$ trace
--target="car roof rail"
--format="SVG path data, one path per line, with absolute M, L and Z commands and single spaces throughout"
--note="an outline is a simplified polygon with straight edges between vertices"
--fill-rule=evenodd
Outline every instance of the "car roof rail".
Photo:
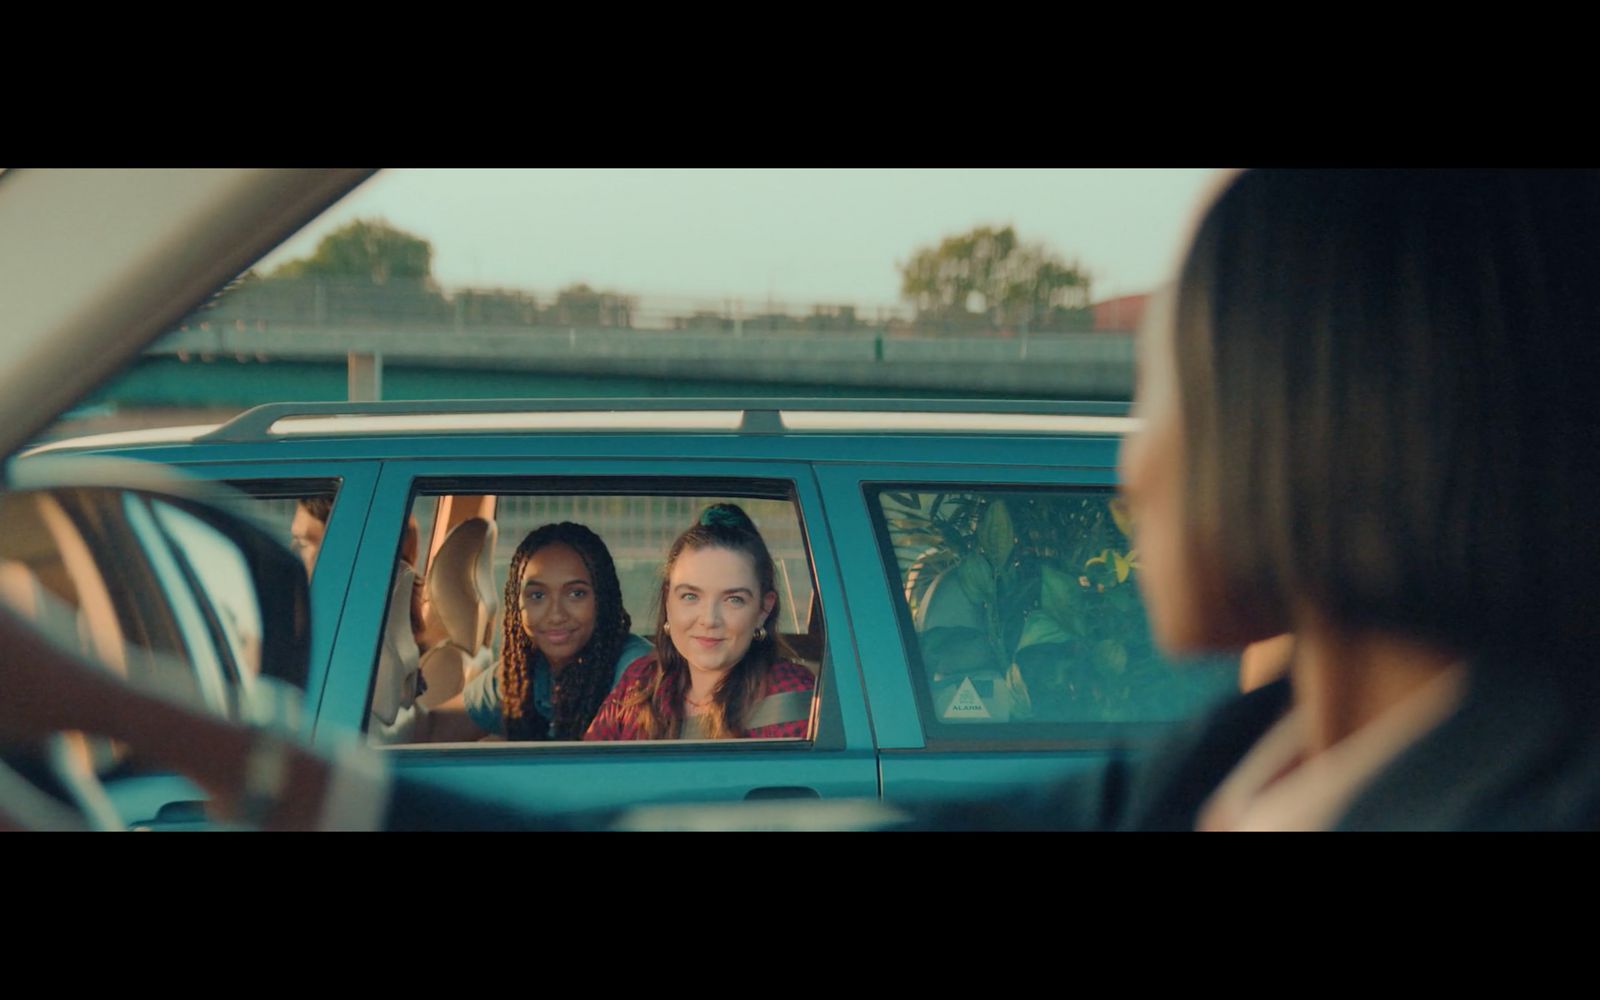
M 647 398 L 418 400 L 267 403 L 248 410 L 196 439 L 196 443 L 257 442 L 307 436 L 342 436 L 354 433 L 436 433 L 454 430 L 664 433 L 693 431 L 750 434 L 779 434 L 812 431 L 918 431 L 1003 430 L 1107 433 L 1123 431 L 1132 405 L 1125 401 L 1083 401 L 797 398 Z

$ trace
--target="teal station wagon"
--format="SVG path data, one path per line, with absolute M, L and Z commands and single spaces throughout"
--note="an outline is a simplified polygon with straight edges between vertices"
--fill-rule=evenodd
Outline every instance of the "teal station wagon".
M 1118 439 L 1132 427 L 1126 404 L 811 400 L 657 400 L 269 404 L 224 424 L 65 441 L 29 453 L 114 455 L 166 464 L 244 492 L 286 543 L 299 499 L 333 498 L 311 580 L 312 644 L 304 707 L 318 745 L 365 732 L 402 773 L 556 812 L 624 804 L 783 798 L 878 798 L 891 802 L 974 795 L 1098 767 L 1238 686 L 1237 660 L 1171 665 L 1153 649 L 1136 587 L 1139 561 L 1114 493 Z M 665 548 L 708 501 L 738 502 L 760 527 L 778 564 L 783 640 L 818 678 L 808 738 L 780 740 L 426 743 L 392 730 L 395 646 L 409 641 L 409 570 L 433 596 L 454 585 L 447 639 L 416 652 L 426 690 L 406 684 L 400 700 L 436 706 L 497 655 L 507 563 L 520 538 L 540 523 L 585 522 L 612 550 L 636 634 L 650 628 Z M 179 779 L 144 775 L 106 782 L 126 818 L 140 824 L 192 817 L 191 792 Z

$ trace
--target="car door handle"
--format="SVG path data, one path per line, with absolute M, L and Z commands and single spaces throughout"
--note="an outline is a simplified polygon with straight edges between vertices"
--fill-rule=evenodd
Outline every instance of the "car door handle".
M 194 827 L 212 823 L 205 810 L 206 802 L 202 800 L 174 801 L 165 803 L 158 809 L 155 818 L 132 824 L 131 829 L 145 831 L 176 827 Z
M 801 786 L 765 786 L 752 789 L 745 796 L 745 800 L 772 800 L 776 799 L 821 798 L 820 793 L 813 788 Z
M 155 818 L 155 822 L 203 822 L 207 820 L 206 807 L 207 803 L 203 800 L 191 800 L 189 801 L 174 801 L 163 804 L 158 811 Z

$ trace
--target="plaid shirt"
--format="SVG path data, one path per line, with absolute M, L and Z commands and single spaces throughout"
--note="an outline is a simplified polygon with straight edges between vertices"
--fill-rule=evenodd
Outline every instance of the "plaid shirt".
M 598 741 L 622 741 L 648 738 L 639 725 L 637 708 L 624 708 L 624 701 L 634 689 L 647 686 L 652 679 L 656 667 L 654 653 L 636 659 L 629 666 L 600 707 L 583 739 Z M 777 661 L 769 668 L 763 697 L 791 691 L 812 691 L 816 680 L 807 668 L 787 661 Z M 806 738 L 809 734 L 809 719 L 798 720 L 759 727 L 746 732 L 744 738 Z M 670 685 L 663 684 L 652 707 L 656 714 L 676 719 L 681 714 L 681 706 L 669 705 L 664 692 Z

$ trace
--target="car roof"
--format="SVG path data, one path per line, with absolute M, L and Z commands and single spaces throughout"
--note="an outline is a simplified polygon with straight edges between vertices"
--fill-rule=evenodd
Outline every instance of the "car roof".
M 277 403 L 258 406 L 225 423 L 109 433 L 47 443 L 29 450 L 22 457 L 51 453 L 116 453 L 168 462 L 298 460 L 465 456 L 664 457 L 866 461 L 909 461 L 937 456 L 941 461 L 1037 464 L 1045 440 L 1097 442 L 1080 460 L 1096 467 L 1107 463 L 1105 448 L 1137 426 L 1126 402 L 919 400 L 655 398 L 649 399 L 395 401 L 360 403 Z M 537 450 L 525 445 L 531 437 L 541 441 Z M 1050 462 L 1066 458 L 1052 448 Z
M 1135 426 L 1128 403 L 1095 401 L 984 401 L 962 400 L 766 398 L 751 400 L 723 398 L 531 399 L 296 403 L 272 403 L 255 407 L 227 422 L 102 433 L 40 444 L 27 453 L 122 448 L 146 444 L 211 443 L 248 443 L 293 439 L 346 439 L 398 434 L 417 436 L 511 433 L 675 433 L 794 434 L 798 433 L 945 434 L 1062 434 L 1123 435 Z

